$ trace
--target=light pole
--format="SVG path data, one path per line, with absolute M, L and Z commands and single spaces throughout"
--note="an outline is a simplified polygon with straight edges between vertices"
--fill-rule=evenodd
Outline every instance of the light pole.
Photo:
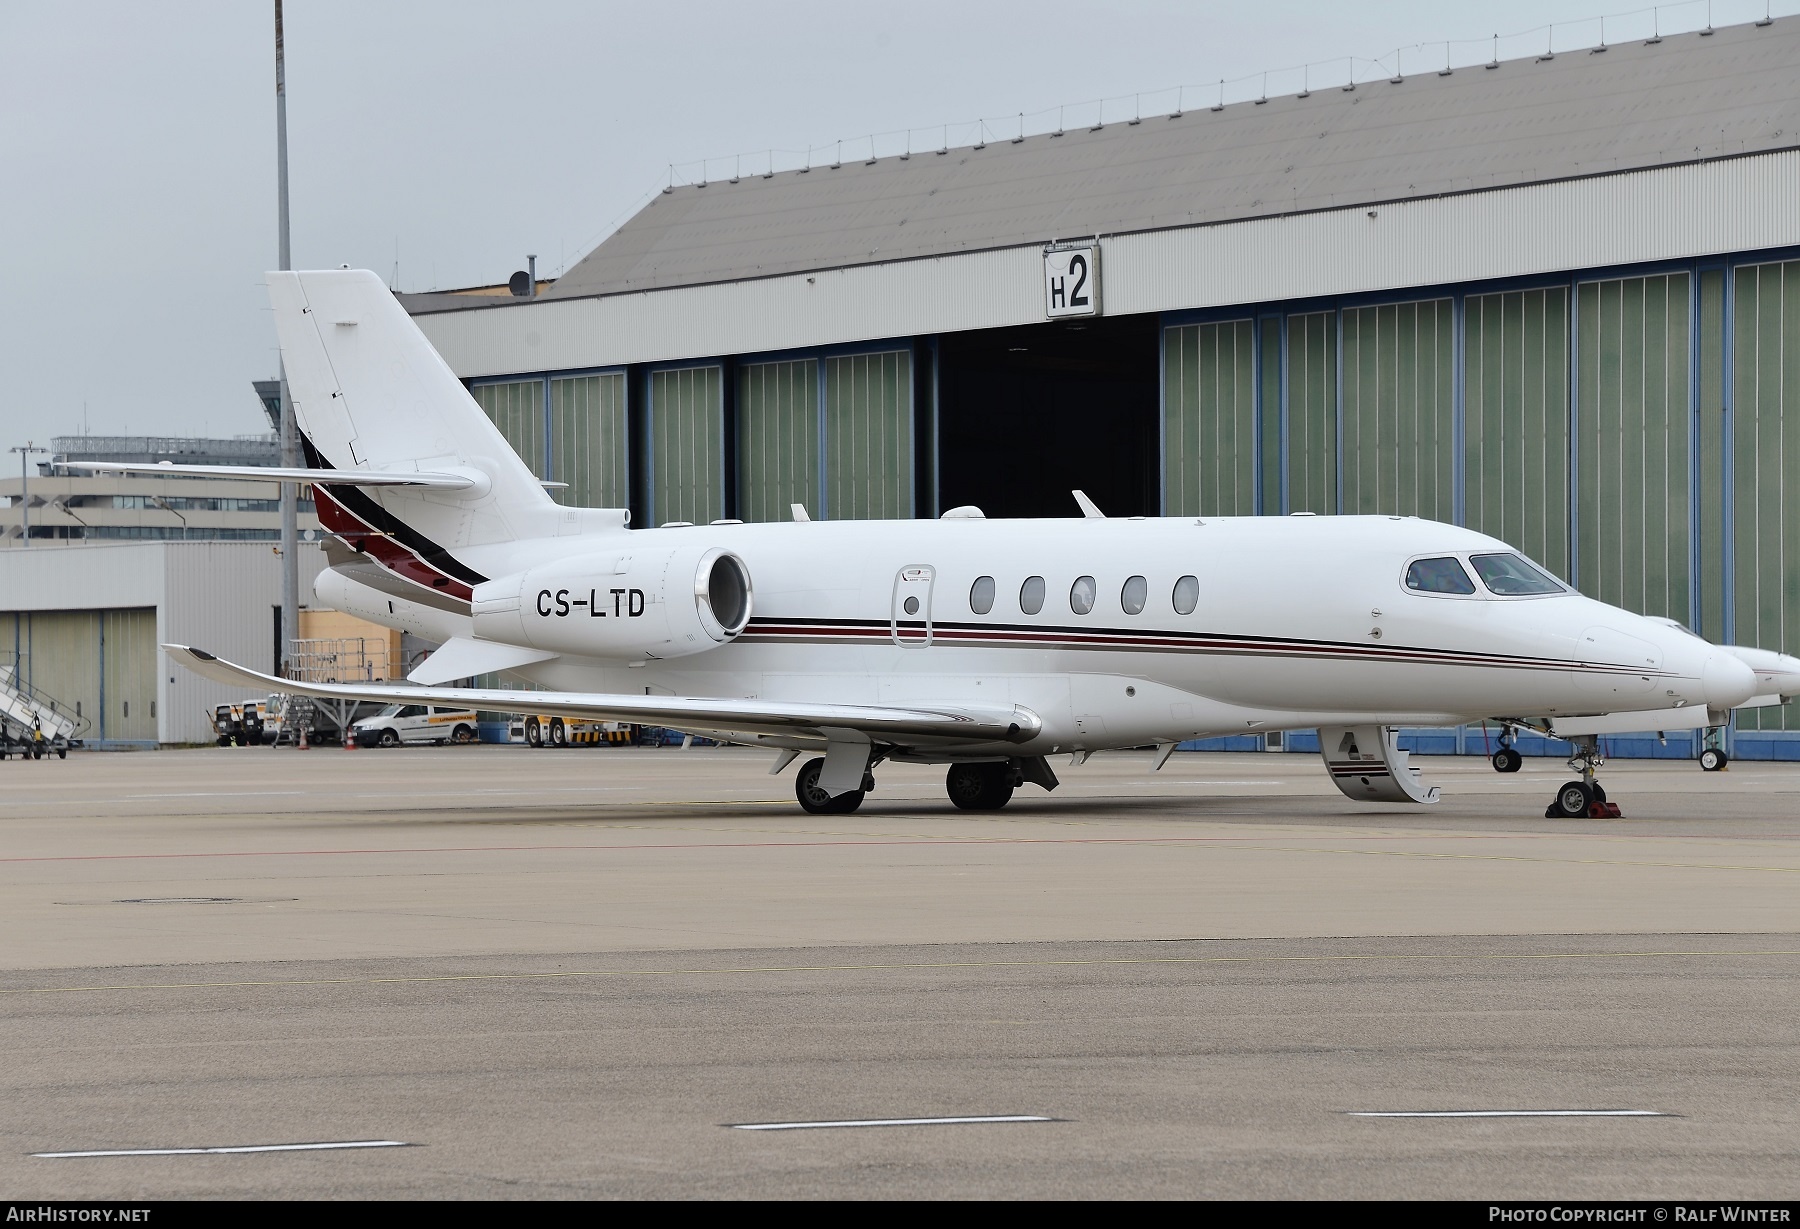
M 49 453 L 51 449 L 35 445 L 28 441 L 27 445 L 14 447 L 9 450 L 21 455 L 21 480 L 22 484 L 21 497 L 22 529 L 23 544 L 28 548 L 31 544 L 29 533 L 29 508 L 28 469 L 29 455 L 35 453 Z
M 279 668 L 284 678 L 291 674 L 294 641 L 298 638 L 298 583 L 299 571 L 297 531 L 298 484 L 284 481 L 280 485 L 282 619 Z M 288 181 L 285 70 L 282 0 L 274 0 L 278 203 L 278 268 L 283 271 L 291 269 Z M 294 411 L 282 361 L 279 370 L 279 432 L 282 467 L 297 468 L 300 460 Z

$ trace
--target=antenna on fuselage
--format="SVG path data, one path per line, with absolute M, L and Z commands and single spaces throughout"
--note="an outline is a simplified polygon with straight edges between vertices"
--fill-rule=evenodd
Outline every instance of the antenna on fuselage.
M 1077 489 L 1070 491 L 1082 511 L 1084 518 L 1091 519 L 1105 519 L 1105 515 L 1099 508 L 1082 490 Z

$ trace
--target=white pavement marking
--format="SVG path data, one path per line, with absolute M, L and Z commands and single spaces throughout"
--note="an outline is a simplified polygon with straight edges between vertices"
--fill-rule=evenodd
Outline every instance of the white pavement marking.
M 1056 1121 L 1050 1117 L 1023 1115 L 995 1115 L 991 1116 L 968 1116 L 871 1120 L 806 1121 L 746 1124 L 727 1124 L 733 1129 L 761 1131 L 838 1128 L 890 1127 L 899 1126 L 1042 1122 Z
M 50 1158 L 200 1155 L 377 1148 L 414 1146 L 406 1142 L 391 1140 L 365 1140 L 359 1141 L 321 1142 L 239 1146 L 105 1150 L 37 1153 L 33 1157 Z
M 1637 1110 L 1569 1110 L 1479 1110 L 1443 1111 L 1346 1111 L 1347 1116 L 1378 1118 L 1503 1118 L 1536 1117 L 1565 1118 L 1570 1117 L 1634 1117 L 1673 1116 L 1663 1111 Z

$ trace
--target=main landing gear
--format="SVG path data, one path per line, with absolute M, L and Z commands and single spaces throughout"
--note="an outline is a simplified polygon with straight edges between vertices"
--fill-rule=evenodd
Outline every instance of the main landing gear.
M 959 810 L 999 810 L 1009 802 L 1020 779 L 1019 772 L 1009 762 L 989 762 L 959 763 L 950 766 L 946 776 L 946 789 L 949 799 Z
M 1017 787 L 1028 782 L 1051 792 L 1059 783 L 1043 756 L 999 760 L 951 763 L 946 775 L 946 793 L 955 807 L 964 810 L 999 810 L 1009 803 Z M 828 757 L 810 759 L 796 774 L 795 793 L 801 808 L 811 814 L 850 814 L 859 809 L 867 793 L 875 788 L 872 769 L 880 757 L 874 757 L 864 769 L 860 788 L 834 795 L 821 783 Z M 795 751 L 780 752 L 772 772 L 778 772 L 795 758 Z
M 1607 801 L 1604 789 L 1595 779 L 1596 769 L 1604 763 L 1604 756 L 1599 752 L 1597 736 L 1587 735 L 1575 737 L 1576 753 L 1568 760 L 1570 768 L 1582 774 L 1580 780 L 1571 780 L 1560 787 L 1545 814 L 1545 818 L 1620 818 L 1622 813 L 1617 805 Z
M 860 808 L 867 793 L 875 787 L 872 772 L 865 771 L 862 788 L 833 796 L 820 785 L 820 776 L 825 764 L 825 758 L 814 758 L 804 765 L 796 775 L 796 797 L 802 809 L 811 814 L 850 814 Z

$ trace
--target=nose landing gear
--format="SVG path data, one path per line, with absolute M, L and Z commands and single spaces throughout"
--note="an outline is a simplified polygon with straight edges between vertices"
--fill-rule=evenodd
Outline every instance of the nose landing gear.
M 1522 765 L 1522 756 L 1513 745 L 1516 736 L 1512 726 L 1503 724 L 1497 740 L 1497 748 L 1491 756 L 1491 764 L 1495 771 L 1501 773 L 1511 773 L 1519 771 Z
M 1605 762 L 1599 750 L 1597 736 L 1585 735 L 1574 738 L 1576 751 L 1568 762 L 1571 769 L 1581 772 L 1581 779 L 1570 781 L 1561 786 L 1545 814 L 1546 818 L 1618 818 L 1623 815 L 1616 803 L 1608 803 L 1604 789 L 1595 779 L 1596 769 Z

